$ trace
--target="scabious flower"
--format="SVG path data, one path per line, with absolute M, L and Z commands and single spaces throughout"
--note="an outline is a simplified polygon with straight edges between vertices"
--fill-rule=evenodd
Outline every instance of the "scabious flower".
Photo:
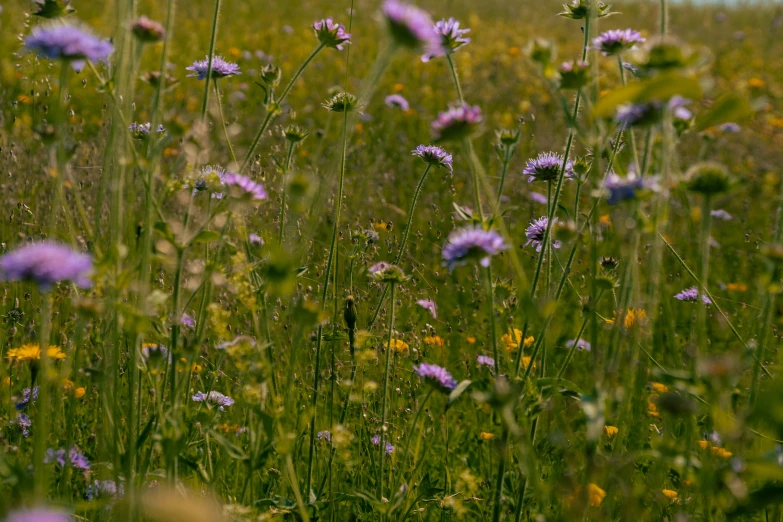
M 227 172 L 224 168 L 216 166 L 208 165 L 202 168 L 193 181 L 193 190 L 192 195 L 194 196 L 200 191 L 207 191 L 211 193 L 211 198 L 216 199 L 221 199 L 225 196 L 222 191 L 225 188 L 224 183 L 224 178 Z
M 725 221 L 729 221 L 733 219 L 733 216 L 726 211 L 722 209 L 716 209 L 711 211 L 711 216 L 714 218 L 719 219 Z
M 146 362 L 151 362 L 165 359 L 170 356 L 166 347 L 158 343 L 143 343 L 141 350 L 142 359 Z
M 26 361 L 36 361 L 41 359 L 42 352 L 39 344 L 26 344 L 17 348 L 9 349 L 7 353 L 6 357 L 13 360 L 21 362 Z M 61 347 L 52 345 L 47 348 L 47 356 L 51 359 L 61 360 L 67 358 Z
M 131 26 L 131 30 L 136 38 L 145 43 L 154 43 L 163 40 L 165 36 L 165 28 L 161 23 L 150 19 L 146 16 L 140 16 Z
M 394 108 L 394 107 L 399 108 L 404 111 L 408 111 L 410 107 L 409 102 L 402 96 L 398 94 L 393 94 L 386 97 L 384 101 L 387 106 Z
M 85 489 L 85 496 L 87 500 L 92 501 L 96 499 L 107 498 L 115 498 L 124 496 L 124 485 L 119 483 L 119 488 L 115 481 L 111 480 L 95 480 L 92 484 Z
M 5 518 L 5 522 L 73 522 L 73 517 L 62 511 L 52 510 L 45 508 L 31 508 L 12 512 Z
M 480 354 L 477 358 L 477 363 L 481 366 L 486 366 L 491 367 L 493 368 L 495 363 L 494 359 L 491 357 L 485 356 Z
M 217 79 L 235 75 L 240 75 L 239 66 L 235 63 L 229 62 L 223 59 L 223 57 L 218 55 L 213 57 L 211 74 L 209 79 Z M 207 79 L 209 67 L 209 58 L 208 56 L 203 60 L 197 60 L 190 66 L 185 69 L 193 73 L 186 76 L 190 77 L 195 77 L 199 80 Z
M 560 88 L 568 90 L 577 90 L 587 85 L 590 80 L 590 63 L 580 60 L 575 60 L 562 63 L 559 69 L 560 83 Z
M 525 246 L 532 244 L 538 253 L 542 249 L 545 232 L 548 224 L 548 218 L 544 216 L 531 221 L 530 225 L 526 229 L 525 233 L 527 240 Z M 561 245 L 559 241 L 553 239 L 552 244 L 552 248 L 560 248 Z M 554 218 L 553 225 L 557 223 L 557 218 Z
M 422 56 L 422 61 L 427 62 L 436 57 L 453 53 L 460 48 L 469 43 L 472 40 L 464 35 L 470 32 L 470 28 L 460 29 L 460 22 L 450 17 L 448 20 L 443 19 L 439 21 L 434 25 L 433 29 L 435 33 L 441 40 L 441 48 L 435 53 L 426 54 Z
M 741 131 L 741 127 L 736 123 L 732 122 L 728 122 L 719 126 L 720 130 L 725 133 L 738 133 Z
M 592 0 L 574 0 L 569 4 L 563 4 L 564 11 L 558 14 L 561 16 L 576 20 L 588 18 L 591 7 L 595 9 L 595 13 L 599 19 L 616 13 L 609 11 L 611 7 L 600 0 L 596 2 L 592 2 Z
M 575 340 L 573 339 L 566 342 L 565 345 L 568 348 L 573 348 L 576 344 L 576 350 L 581 351 L 591 351 L 591 344 L 583 339 Z
M 675 96 L 666 104 L 660 101 L 654 101 L 646 103 L 636 104 L 625 104 L 618 107 L 616 112 L 615 121 L 621 124 L 625 127 L 642 127 L 651 125 L 659 122 L 663 114 L 664 108 L 668 107 L 676 121 L 687 122 L 692 118 L 692 113 L 686 107 L 691 101 L 680 96 Z
M 248 236 L 248 242 L 253 245 L 258 246 L 262 246 L 264 245 L 264 241 L 262 237 L 255 233 L 250 233 Z
M 70 465 L 77 469 L 88 470 L 90 469 L 90 464 L 86 457 L 73 445 L 68 451 L 66 455 L 66 449 L 61 449 L 55 450 L 52 448 L 47 449 L 44 459 L 44 463 L 55 463 L 61 467 L 65 467 L 66 463 L 66 456 Z
M 207 402 L 218 406 L 219 411 L 224 411 L 224 408 L 232 406 L 235 402 L 233 399 L 216 391 L 211 391 L 206 394 L 199 391 L 191 398 L 195 402 Z
M 35 10 L 33 14 L 40 17 L 53 19 L 68 15 L 76 11 L 73 7 L 70 6 L 70 0 L 34 0 Z
M 387 441 L 385 441 L 385 448 L 384 450 L 387 456 L 393 453 L 395 449 L 395 447 Z M 376 435 L 372 437 L 371 441 L 373 445 L 378 446 L 380 443 L 380 435 Z
M 397 44 L 412 49 L 423 49 L 430 54 L 443 53 L 441 37 L 433 29 L 433 23 L 429 14 L 415 6 L 395 0 L 386 0 L 382 6 L 382 10 L 385 17 L 392 37 Z
M 433 166 L 447 168 L 451 173 L 453 170 L 453 156 L 440 147 L 431 145 L 419 145 L 416 149 L 412 151 L 412 154 L 420 158 L 425 162 Z
M 536 192 L 531 192 L 529 195 L 531 199 L 532 200 L 537 203 L 542 204 L 548 204 L 548 201 L 547 196 L 544 195 Z
M 504 238 L 496 230 L 485 230 L 479 226 L 468 226 L 453 231 L 449 236 L 442 252 L 444 263 L 452 271 L 454 267 L 466 264 L 470 259 L 478 259 L 482 267 L 489 267 L 490 257 L 508 248 Z
M 196 324 L 194 319 L 189 315 L 187 313 L 183 313 L 181 317 L 180 318 L 180 324 L 188 328 L 194 328 Z
M 362 103 L 355 95 L 346 92 L 342 92 L 336 94 L 324 102 L 323 107 L 332 112 L 344 113 L 345 112 L 352 112 L 360 110 Z
M 388 283 L 401 283 L 407 280 L 408 278 L 398 266 L 385 262 L 381 261 L 370 267 L 369 270 L 370 275 L 377 281 Z
M 433 318 L 437 319 L 437 307 L 436 303 L 432 300 L 428 299 L 421 299 L 417 300 L 417 304 L 430 312 Z
M 523 174 L 528 176 L 528 182 L 539 181 L 553 181 L 559 178 L 561 168 L 563 167 L 563 157 L 556 153 L 552 152 L 540 153 L 536 158 L 529 159 L 526 166 L 523 171 Z M 564 174 L 565 178 L 569 178 L 573 177 L 573 161 L 568 161 L 565 166 L 565 170 Z
M 93 62 L 105 61 L 113 51 L 112 44 L 74 25 L 57 25 L 48 27 L 36 27 L 25 40 L 26 49 L 35 53 L 42 57 L 53 60 L 62 60 L 70 63 L 74 69 L 80 70 L 84 67 L 86 59 Z
M 448 393 L 456 387 L 458 383 L 446 369 L 433 364 L 422 363 L 418 366 L 414 366 L 414 371 L 420 378 L 440 391 L 444 393 Z
M 223 179 L 223 184 L 227 187 L 236 189 L 235 191 L 243 197 L 247 197 L 252 201 L 261 201 L 267 198 L 268 195 L 263 186 L 260 184 L 243 175 L 229 172 L 224 174 Z
M 461 104 L 450 107 L 447 111 L 439 113 L 437 117 L 431 124 L 432 132 L 435 139 L 439 141 L 459 140 L 470 136 L 474 134 L 483 120 L 483 116 L 481 110 L 478 106 L 471 106 L 468 104 Z
M 602 33 L 597 37 L 593 39 L 593 46 L 597 49 L 605 56 L 611 56 L 633 48 L 639 43 L 645 42 L 645 40 L 638 31 L 630 29 L 622 30 L 610 30 Z
M 51 242 L 43 242 L 20 247 L 0 257 L 0 279 L 7 281 L 27 280 L 37 283 L 43 290 L 47 290 L 56 283 L 60 281 L 71 281 L 80 287 L 87 288 L 91 286 L 92 258 L 88 255 L 78 253 L 67 246 Z
M 146 139 L 150 136 L 151 132 L 151 123 L 138 123 L 134 122 L 129 126 L 129 130 L 133 138 L 138 140 L 142 140 Z M 156 133 L 161 134 L 165 132 L 165 128 L 161 125 L 157 126 Z
M 30 402 L 34 402 L 38 398 L 39 390 L 39 386 L 35 386 L 34 388 L 25 388 L 22 392 L 22 397 L 20 401 L 15 404 L 16 410 L 23 410 L 28 406 Z
M 332 439 L 332 437 L 331 433 L 327 430 L 325 430 L 318 432 L 317 435 L 316 435 L 318 439 L 327 441 L 327 442 L 331 443 Z
M 351 35 L 345 32 L 345 27 L 341 24 L 335 23 L 331 17 L 313 22 L 313 28 L 320 43 L 325 46 L 339 50 L 343 50 L 345 44 L 351 44 Z
M 28 415 L 23 413 L 19 413 L 16 420 L 16 424 L 20 429 L 24 437 L 28 437 L 30 434 L 29 428 L 33 425 Z
M 657 189 L 657 179 L 653 177 L 643 178 L 630 171 L 626 177 L 622 177 L 612 172 L 607 177 L 605 184 L 605 188 L 608 194 L 607 202 L 612 206 L 623 201 L 636 198 L 637 192 L 645 190 Z
M 700 294 L 698 287 L 694 286 L 675 294 L 674 298 L 683 301 L 694 302 L 700 300 L 706 304 L 711 304 L 711 301 L 708 296 Z

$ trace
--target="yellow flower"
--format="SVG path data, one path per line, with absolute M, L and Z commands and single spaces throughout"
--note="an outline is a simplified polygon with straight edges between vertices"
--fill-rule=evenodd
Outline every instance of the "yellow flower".
M 18 348 L 10 349 L 7 354 L 7 358 L 19 361 L 24 361 L 41 360 L 41 350 L 39 345 L 35 344 L 26 344 Z M 48 346 L 47 353 L 50 359 L 56 359 L 61 360 L 67 358 L 61 347 L 57 346 Z
M 9 386 L 11 385 L 11 381 L 10 377 L 6 377 L 3 381 L 3 385 L 5 386 Z
M 518 47 L 514 46 L 508 49 L 508 53 L 513 57 L 519 56 L 522 50 Z
M 491 440 L 495 437 L 493 433 L 487 432 L 480 432 L 479 437 L 480 440 L 485 441 Z
M 600 506 L 606 495 L 606 492 L 597 485 L 591 482 L 588 486 L 588 494 L 589 506 L 596 507 Z
M 747 290 L 747 285 L 746 285 L 742 283 L 727 283 L 726 286 L 727 290 L 731 291 L 742 292 L 746 292 Z
M 611 218 L 609 214 L 604 214 L 599 217 L 599 223 L 600 225 L 609 226 L 611 225 Z
M 195 363 L 193 363 L 192 368 L 192 373 L 201 373 L 203 370 L 203 366 Z
M 705 450 L 709 448 L 710 448 L 710 442 L 706 440 L 699 440 L 697 442 L 702 449 Z
M 676 491 L 667 489 L 662 489 L 662 494 L 667 498 L 672 501 L 676 500 L 678 496 L 678 494 Z
M 668 387 L 665 385 L 661 383 L 656 382 L 652 382 L 651 385 L 652 389 L 656 392 L 660 393 L 664 393 L 668 391 Z
M 85 396 L 86 392 L 85 388 L 84 387 L 80 387 L 75 389 L 74 394 L 75 399 L 79 399 Z
M 475 344 L 476 340 L 476 337 L 472 336 L 467 336 L 466 338 L 466 342 L 468 342 L 470 344 Z
M 398 339 L 391 339 L 389 346 L 392 350 L 401 353 L 406 351 L 409 349 L 409 345 L 403 341 Z
M 393 85 L 392 90 L 394 93 L 398 93 L 404 90 L 404 85 L 401 83 L 397 83 Z
M 616 426 L 605 425 L 603 429 L 604 433 L 606 437 L 611 439 L 615 437 L 619 431 L 619 430 Z
M 648 414 L 653 417 L 657 418 L 660 416 L 657 409 L 657 405 L 652 400 L 658 398 L 658 394 L 654 394 L 650 396 L 650 400 L 648 400 Z
M 531 361 L 531 357 L 529 356 L 523 356 L 522 359 L 522 365 L 526 370 L 529 365 L 530 365 Z M 534 369 L 536 367 L 535 362 L 533 365 Z
M 433 345 L 439 347 L 443 347 L 445 344 L 444 339 L 439 336 L 435 335 L 436 336 L 428 336 L 424 338 L 424 340 L 425 344 L 429 345 Z
M 733 453 L 729 451 L 724 448 L 718 447 L 712 447 L 711 450 L 713 454 L 719 457 L 724 458 L 729 458 L 733 456 Z
M 501 337 L 501 341 L 505 344 L 506 351 L 511 352 L 515 351 L 519 346 L 522 341 L 522 331 L 518 329 L 514 328 L 511 332 L 505 334 Z M 528 347 L 532 345 L 534 341 L 534 336 L 529 336 L 524 339 L 524 346 Z
M 637 325 L 646 321 L 647 319 L 647 315 L 645 310 L 640 308 L 628 308 L 624 315 L 623 323 L 626 329 L 630 329 Z M 617 315 L 615 311 L 612 319 L 606 319 L 607 324 L 614 324 Z
M 757 88 L 761 88 L 765 86 L 765 81 L 762 79 L 755 77 L 748 80 L 748 84 L 750 87 Z

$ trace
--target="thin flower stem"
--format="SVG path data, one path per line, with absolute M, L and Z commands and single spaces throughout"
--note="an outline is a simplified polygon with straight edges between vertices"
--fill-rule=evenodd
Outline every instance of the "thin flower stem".
M 702 200 L 701 233 L 701 259 L 700 276 L 702 284 L 706 290 L 709 286 L 710 244 L 712 199 L 710 195 L 704 195 Z M 703 293 L 698 291 L 697 300 L 698 311 L 697 316 L 699 337 L 697 345 L 699 350 L 694 358 L 694 372 L 697 364 L 699 354 L 705 354 L 707 350 L 707 308 L 706 304 L 701 302 Z
M 485 273 L 487 298 L 488 300 L 488 318 L 490 325 L 490 337 L 494 361 L 494 367 L 495 375 L 500 375 L 500 355 L 498 351 L 494 298 L 494 289 L 493 285 L 491 265 L 487 265 Z M 523 340 L 520 342 L 521 346 L 524 342 Z
M 232 163 L 236 164 L 237 162 L 227 129 L 224 113 L 219 90 L 218 88 L 217 79 L 213 80 L 215 93 L 216 98 L 219 111 L 219 115 L 221 120 L 222 128 L 231 159 Z
M 281 206 L 279 222 L 280 226 L 278 242 L 281 246 L 284 241 L 286 213 L 288 180 L 287 179 L 291 163 L 293 152 L 295 145 L 294 141 L 289 143 L 283 175 L 283 187 L 281 199 Z
M 383 480 L 384 460 L 386 433 L 387 427 L 388 389 L 392 348 L 392 339 L 394 323 L 394 304 L 395 282 L 389 283 L 390 289 L 390 300 L 391 304 L 389 326 L 386 347 L 386 359 L 382 397 L 382 405 L 381 416 L 382 422 L 379 443 L 379 468 L 377 488 L 377 496 L 380 500 L 383 496 Z
M 41 503 L 45 502 L 49 489 L 48 466 L 44 464 L 46 444 L 50 429 L 51 418 L 50 414 L 51 390 L 50 374 L 51 370 L 51 360 L 48 354 L 48 350 L 50 334 L 51 308 L 50 297 L 47 292 L 42 292 L 40 325 L 39 334 L 39 346 L 41 354 L 41 367 L 39 373 L 39 396 L 36 402 L 37 410 L 37 420 L 35 425 L 33 447 L 34 491 L 36 500 Z M 31 398 L 36 384 L 32 382 L 30 388 Z
M 446 56 L 453 79 L 460 103 L 464 105 L 464 98 L 458 75 L 455 64 L 454 63 L 451 54 L 447 52 Z
M 469 163 L 474 184 L 474 195 L 475 209 L 478 213 L 478 217 L 482 222 L 484 219 L 484 213 L 481 201 L 480 193 L 481 189 L 479 177 L 479 170 L 477 167 L 476 162 L 470 161 Z M 470 158 L 476 158 L 476 156 L 472 142 L 468 137 L 463 143 Z
M 493 522 L 498 522 L 501 520 L 502 512 L 502 496 L 503 482 L 506 464 L 506 457 L 509 435 L 509 431 L 504 425 L 499 447 L 498 448 L 498 458 L 499 460 L 494 493 L 493 510 Z
M 498 188 L 496 205 L 496 209 L 500 207 L 501 198 L 506 176 L 511 158 L 511 147 L 507 146 L 504 146 L 504 156 L 502 164 L 501 176 Z
M 425 407 L 435 389 L 434 387 L 430 387 L 425 397 L 417 409 L 409 429 L 404 451 L 402 454 L 404 461 L 403 465 L 401 469 L 404 474 L 407 464 L 409 455 L 410 443 L 415 433 L 417 422 L 421 412 Z
M 669 15 L 668 0 L 660 0 L 660 32 L 661 36 L 665 36 L 668 34 L 669 26 Z
M 635 133 L 633 129 L 629 129 L 628 132 L 630 134 L 631 142 L 631 147 L 634 160 L 634 164 L 639 172 L 641 172 Z M 626 84 L 626 80 L 625 69 L 622 60 L 621 55 L 618 54 L 617 59 L 618 63 L 618 67 L 621 80 L 621 83 L 624 87 Z
M 167 0 L 167 13 L 165 29 L 166 38 L 164 38 L 160 64 L 158 71 L 160 76 L 156 87 L 152 106 L 151 119 L 151 128 L 156 129 L 159 119 L 159 110 L 162 99 L 162 95 L 165 89 L 167 60 L 168 62 L 170 36 L 173 28 L 176 9 L 176 0 Z
M 588 315 L 583 321 L 579 331 L 574 341 L 573 345 L 570 349 L 562 366 L 556 375 L 557 378 L 562 378 L 576 350 L 588 323 L 589 317 Z M 596 313 L 595 309 L 603 294 L 603 290 L 600 290 L 592 307 L 591 313 Z
M 219 16 L 221 4 L 221 0 L 215 0 L 215 7 L 213 16 L 209 51 L 208 56 L 208 64 L 201 109 L 201 121 L 205 121 L 209 95 L 209 83 L 212 77 L 214 53 L 216 42 Z

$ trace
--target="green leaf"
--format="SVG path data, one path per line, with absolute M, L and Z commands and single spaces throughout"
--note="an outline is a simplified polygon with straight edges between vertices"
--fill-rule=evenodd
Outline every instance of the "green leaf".
M 213 430 L 210 430 L 210 435 L 219 445 L 225 449 L 232 458 L 239 460 L 247 460 L 247 456 L 242 449 L 238 446 L 232 443 L 227 439 Z
M 555 392 L 572 397 L 579 397 L 584 395 L 583 391 L 574 383 L 568 380 L 560 378 L 541 378 L 537 380 L 537 385 L 543 396 L 550 396 Z
M 729 122 L 736 122 L 749 119 L 753 116 L 753 110 L 748 101 L 744 98 L 735 94 L 729 94 L 717 100 L 711 109 L 699 115 L 696 119 L 695 130 L 701 131 L 707 128 Z
M 192 239 L 190 243 L 194 245 L 197 244 L 206 243 L 219 240 L 221 238 L 221 234 L 216 231 L 207 230 L 203 230 Z
M 465 392 L 472 383 L 472 381 L 468 380 L 464 380 L 458 384 L 449 394 L 446 409 L 450 408 L 453 403 Z
M 665 73 L 649 79 L 626 85 L 607 94 L 595 105 L 594 114 L 599 117 L 611 117 L 618 106 L 630 103 L 637 104 L 649 102 L 657 100 L 664 101 L 671 99 L 675 94 L 691 99 L 699 99 L 702 95 L 701 87 L 697 79 L 689 77 L 676 73 Z

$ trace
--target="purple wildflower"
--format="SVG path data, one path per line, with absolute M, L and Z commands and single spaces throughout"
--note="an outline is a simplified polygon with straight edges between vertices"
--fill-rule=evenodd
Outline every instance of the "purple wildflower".
M 23 413 L 19 413 L 15 422 L 19 427 L 24 437 L 28 437 L 30 434 L 29 428 L 33 425 L 28 415 Z
M 736 123 L 732 122 L 728 122 L 719 126 L 720 131 L 727 133 L 740 133 L 741 127 Z
M 527 240 L 525 246 L 532 244 L 536 249 L 537 253 L 541 251 L 543 244 L 544 237 L 548 223 L 548 218 L 544 216 L 532 221 L 526 229 L 525 233 Z M 551 242 L 553 248 L 560 248 L 561 245 L 559 241 L 555 240 Z M 557 222 L 557 218 L 554 218 L 553 225 Z
M 236 187 L 244 195 L 249 197 L 253 201 L 260 201 L 267 198 L 267 193 L 261 184 L 255 182 L 249 178 L 243 175 L 229 172 L 224 175 L 223 182 L 227 187 Z
M 695 286 L 683 290 L 679 293 L 674 295 L 674 298 L 681 301 L 694 302 L 700 299 L 703 303 L 707 304 L 711 304 L 711 300 L 705 295 L 700 294 L 699 289 Z
M 661 101 L 655 101 L 647 103 L 637 104 L 626 104 L 618 107 L 615 118 L 615 121 L 623 125 L 625 128 L 633 126 L 648 126 L 658 122 L 661 118 L 665 106 L 667 106 L 672 112 L 675 119 L 686 121 L 692 119 L 692 113 L 686 107 L 691 101 L 680 96 L 675 96 L 665 105 Z
M 392 264 L 382 261 L 377 263 L 370 267 L 368 271 L 372 275 L 376 275 L 381 273 L 393 265 Z
M 331 17 L 324 19 L 320 20 L 313 23 L 313 28 L 320 43 L 324 46 L 333 48 L 339 50 L 343 50 L 345 44 L 351 44 L 351 35 L 345 32 L 345 26 L 335 23 Z
M 481 366 L 487 366 L 493 368 L 494 368 L 495 360 L 491 357 L 485 356 L 480 354 L 477 358 L 477 363 Z
M 385 450 L 384 450 L 387 455 L 389 455 L 393 453 L 395 449 L 395 447 L 387 441 L 385 441 Z M 371 441 L 373 445 L 378 446 L 380 443 L 380 435 L 376 435 L 372 437 Z
M 200 174 L 195 179 L 192 195 L 195 196 L 200 191 L 210 191 L 212 199 L 222 199 L 224 195 L 221 191 L 224 186 L 224 178 L 227 172 L 224 168 L 216 166 L 209 165 L 202 167 Z
M 330 443 L 331 443 L 332 439 L 332 437 L 331 433 L 327 430 L 325 430 L 318 432 L 316 436 L 320 440 L 324 440 Z
M 146 343 L 142 345 L 141 351 L 142 357 L 145 362 L 160 360 L 164 360 L 168 356 L 170 361 L 171 357 L 166 347 L 158 343 Z
M 644 42 L 645 40 L 638 31 L 628 29 L 623 30 L 610 30 L 600 34 L 599 36 L 593 39 L 593 46 L 597 49 L 605 56 L 610 56 L 634 48 L 636 44 Z
M 199 391 L 191 398 L 195 402 L 203 402 L 205 401 L 212 404 L 217 405 L 220 411 L 224 411 L 224 408 L 232 406 L 235 402 L 233 399 L 216 391 L 210 391 L 209 393 L 205 394 Z
M 668 106 L 672 111 L 674 118 L 685 121 L 690 120 L 693 116 L 692 112 L 686 108 L 691 102 L 690 100 L 678 95 L 676 95 L 669 100 Z
M 422 61 L 427 62 L 436 57 L 452 53 L 471 42 L 470 38 L 465 36 L 471 29 L 460 29 L 460 22 L 450 17 L 448 20 L 443 19 L 434 24 L 433 29 L 435 33 L 441 40 L 441 49 L 436 53 L 426 54 L 422 56 Z
M 634 199 L 639 191 L 647 189 L 653 189 L 657 186 L 655 177 L 642 178 L 631 171 L 626 177 L 622 177 L 612 172 L 607 177 L 605 187 L 608 192 L 607 202 L 611 205 L 627 200 Z
M 71 516 L 62 511 L 57 511 L 44 508 L 31 508 L 12 512 L 5 518 L 5 522 L 72 522 L 73 520 Z
M 151 132 L 151 123 L 138 123 L 134 122 L 129 126 L 129 130 L 131 134 L 134 139 L 142 140 L 148 138 Z M 165 128 L 161 125 L 159 125 L 156 130 L 157 134 L 161 134 L 165 132 Z
M 566 342 L 565 345 L 568 348 L 572 348 L 576 344 L 576 350 L 581 351 L 587 351 L 587 352 L 591 351 L 591 344 L 583 339 L 575 340 L 573 339 Z
M 529 195 L 532 200 L 537 203 L 542 204 L 548 204 L 548 201 L 547 196 L 544 195 L 536 192 L 531 192 Z
M 63 60 L 71 63 L 72 67 L 78 71 L 84 67 L 86 59 L 93 62 L 105 61 L 113 51 L 113 45 L 106 40 L 99 38 L 84 30 L 72 25 L 57 25 L 49 27 L 36 27 L 25 40 L 25 47 L 30 51 L 34 52 L 40 56 L 53 60 Z
M 180 319 L 180 324 L 188 328 L 194 328 L 196 324 L 194 319 L 189 315 L 187 313 L 183 313 Z
M 443 53 L 441 37 L 433 29 L 433 23 L 429 14 L 415 6 L 395 0 L 386 0 L 381 8 L 388 24 L 391 35 L 395 42 L 401 46 L 413 49 L 423 49 L 430 54 Z
M 402 96 L 398 94 L 393 94 L 385 97 L 384 103 L 389 107 L 395 108 L 393 107 L 399 108 L 404 111 L 408 111 L 410 107 L 409 102 Z
M 111 480 L 95 480 L 92 485 L 88 486 L 85 490 L 85 496 L 89 502 L 96 499 L 122 497 L 124 494 L 124 484 L 119 484 L 119 488 L 115 481 Z
M 30 402 L 34 402 L 38 398 L 39 390 L 39 386 L 35 386 L 32 390 L 29 388 L 25 388 L 22 392 L 22 399 L 15 404 L 16 409 L 20 411 L 26 408 Z
M 79 253 L 67 246 L 51 242 L 42 242 L 21 247 L 0 257 L 0 279 L 8 281 L 27 280 L 37 283 L 45 291 L 59 281 L 71 281 L 80 287 L 87 288 L 91 286 L 90 275 L 92 271 L 92 260 L 91 256 Z
M 733 219 L 733 216 L 726 211 L 722 209 L 716 209 L 711 211 L 711 216 L 714 218 L 719 219 L 725 221 L 729 221 Z
M 444 265 L 448 266 L 450 271 L 455 267 L 466 264 L 471 259 L 478 259 L 482 267 L 489 267 L 490 257 L 509 247 L 503 238 L 496 230 L 485 230 L 479 226 L 468 226 L 455 230 L 450 234 L 444 247 L 442 254 L 444 261 Z
M 85 470 L 90 470 L 90 464 L 86 457 L 73 445 L 67 453 L 68 461 L 74 468 Z M 52 448 L 46 449 L 46 454 L 44 458 L 44 463 L 55 463 L 61 467 L 66 467 L 66 450 L 62 449 L 55 450 Z
M 420 158 L 425 162 L 434 166 L 447 168 L 451 172 L 453 172 L 453 156 L 447 152 L 443 148 L 436 146 L 431 146 L 419 145 L 416 149 L 412 151 L 412 154 Z
M 414 370 L 418 376 L 443 393 L 448 393 L 456 387 L 458 383 L 446 369 L 433 364 L 421 363 L 418 367 L 414 366 Z
M 215 79 L 242 74 L 239 70 L 239 66 L 235 63 L 225 61 L 221 56 L 214 56 L 212 62 L 212 69 L 210 79 Z M 203 60 L 197 60 L 190 66 L 185 69 L 193 73 L 186 76 L 190 77 L 197 77 L 199 81 L 206 79 L 209 67 L 209 58 L 208 56 Z
M 165 36 L 165 27 L 159 22 L 152 20 L 145 16 L 142 16 L 131 25 L 131 30 L 136 37 L 142 42 L 151 43 L 157 42 L 163 40 Z
M 263 246 L 264 244 L 264 240 L 258 234 L 254 233 L 250 233 L 248 237 L 248 242 L 253 245 L 258 246 Z
M 554 152 L 540 153 L 536 158 L 529 159 L 526 166 L 523 171 L 523 174 L 529 176 L 528 182 L 539 181 L 553 181 L 558 179 L 564 161 L 562 156 Z M 568 161 L 565 166 L 565 171 L 564 175 L 567 179 L 573 177 L 573 161 Z
M 433 135 L 437 141 L 458 140 L 467 137 L 474 133 L 483 120 L 483 116 L 481 110 L 478 106 L 471 106 L 467 103 L 450 107 L 447 111 L 439 113 L 437 117 L 431 124 Z
M 429 299 L 421 299 L 417 300 L 417 304 L 430 312 L 433 318 L 437 320 L 437 305 L 433 300 Z

